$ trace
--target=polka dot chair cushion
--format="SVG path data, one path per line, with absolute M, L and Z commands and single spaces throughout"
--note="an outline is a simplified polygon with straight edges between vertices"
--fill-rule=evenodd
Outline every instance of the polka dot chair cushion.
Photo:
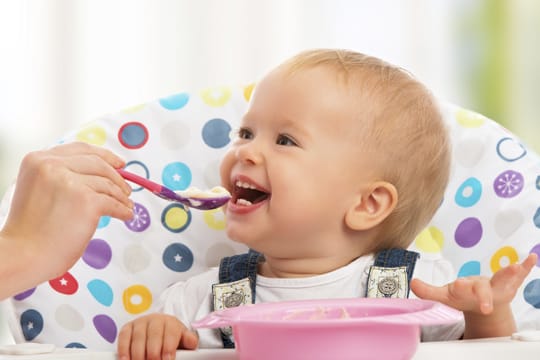
M 224 218 L 221 210 L 201 211 L 184 209 L 134 185 L 132 199 L 136 202 L 134 219 L 126 222 L 103 217 L 81 260 L 64 275 L 15 296 L 10 301 L 12 318 L 10 324 L 16 340 L 50 343 L 65 347 L 85 347 L 102 350 L 114 350 L 119 329 L 125 322 L 151 311 L 161 291 L 171 283 L 187 278 L 217 264 L 221 257 L 246 250 L 242 246 L 227 240 L 224 231 Z M 489 276 L 502 266 L 522 260 L 530 252 L 540 253 L 540 160 L 514 136 L 492 121 L 476 113 L 443 103 L 444 114 L 452 132 L 454 159 L 452 178 L 444 201 L 432 222 L 417 238 L 412 247 L 428 258 L 442 255 L 452 261 L 458 276 L 482 274 Z M 229 142 L 229 132 L 238 125 L 252 90 L 252 85 L 243 87 L 208 89 L 198 93 L 192 92 L 179 93 L 100 118 L 65 137 L 62 141 L 80 140 L 110 148 L 126 159 L 128 170 L 162 183 L 177 191 L 193 185 L 204 189 L 219 184 L 218 164 Z M 540 327 L 540 269 L 536 267 L 519 292 L 513 304 L 521 327 Z

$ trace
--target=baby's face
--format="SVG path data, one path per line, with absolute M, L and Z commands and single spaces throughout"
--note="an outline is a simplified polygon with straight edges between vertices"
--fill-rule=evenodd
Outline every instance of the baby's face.
M 224 158 L 221 167 L 222 185 L 232 193 L 232 199 L 226 208 L 227 233 L 229 237 L 269 255 L 284 257 L 331 256 L 333 252 L 346 251 L 347 244 L 342 241 L 347 231 L 343 221 L 345 212 L 351 206 L 354 192 L 369 182 L 369 169 L 364 168 L 356 147 L 354 132 L 361 128 L 354 123 L 352 106 L 358 105 L 336 81 L 335 76 L 326 69 L 315 68 L 300 71 L 291 76 L 280 70 L 273 71 L 257 85 L 248 110 L 243 119 L 236 139 Z

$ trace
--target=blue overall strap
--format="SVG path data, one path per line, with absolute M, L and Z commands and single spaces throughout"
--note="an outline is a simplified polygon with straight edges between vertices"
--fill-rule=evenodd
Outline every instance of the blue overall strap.
M 256 280 L 258 264 L 262 259 L 262 254 L 259 253 L 253 250 L 249 250 L 249 252 L 247 253 L 223 258 L 220 263 L 219 274 L 219 284 L 237 281 L 245 278 L 249 278 L 252 295 L 252 303 L 255 303 L 256 285 Z
M 374 263 L 372 268 L 387 269 L 406 268 L 406 281 L 407 283 L 406 298 L 409 294 L 409 285 L 412 279 L 413 274 L 416 262 L 420 255 L 416 252 L 403 249 L 394 248 L 383 250 L 376 254 Z M 383 279 L 385 279 L 384 270 L 373 275 Z M 370 279 L 372 274 L 370 269 Z M 370 283 L 368 278 L 368 288 Z M 378 279 L 373 281 L 380 281 Z
M 403 249 L 393 248 L 380 251 L 376 256 L 374 264 L 375 266 L 386 267 L 396 267 L 407 266 L 407 274 L 409 284 L 411 282 L 416 262 L 419 257 L 419 253 Z
M 255 304 L 256 286 L 256 282 L 258 263 L 263 260 L 263 255 L 250 249 L 248 253 L 223 258 L 220 263 L 219 272 L 219 284 L 233 283 L 248 278 L 251 292 L 251 302 Z M 232 339 L 230 330 L 220 329 L 220 334 L 224 348 L 234 348 L 235 346 L 234 342 Z

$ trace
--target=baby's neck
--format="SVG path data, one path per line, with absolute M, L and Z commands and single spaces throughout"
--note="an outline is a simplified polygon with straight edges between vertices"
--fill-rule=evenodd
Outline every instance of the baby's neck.
M 265 256 L 265 261 L 258 265 L 258 274 L 266 277 L 277 278 L 297 278 L 314 276 L 324 274 L 338 269 L 349 264 L 358 257 L 330 258 L 326 257 L 322 258 L 303 258 L 299 259 L 283 258 L 269 258 Z

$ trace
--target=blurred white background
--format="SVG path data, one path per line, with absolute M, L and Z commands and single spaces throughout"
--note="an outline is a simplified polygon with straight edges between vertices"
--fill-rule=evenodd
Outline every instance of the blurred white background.
M 505 125 L 532 144 L 540 128 L 535 114 L 540 72 L 536 68 L 540 59 L 536 37 L 540 11 L 540 2 L 533 0 L 379 0 L 228 0 L 0 0 L 0 192 L 3 193 L 15 175 L 23 154 L 52 144 L 62 135 L 99 115 L 180 91 L 211 86 L 245 84 L 257 79 L 267 69 L 300 50 L 312 47 L 345 47 L 368 53 L 405 67 L 434 90 L 437 96 L 484 113 Z
M 253 82 L 269 68 L 300 50 L 315 47 L 344 47 L 371 54 L 406 68 L 433 90 L 437 96 L 480 112 L 500 122 L 538 150 L 540 146 L 537 97 L 540 92 L 540 55 L 537 29 L 540 22 L 540 0 L 227 0 L 0 0 L 0 195 L 4 192 L 17 173 L 19 163 L 25 153 L 51 145 L 64 134 L 97 116 L 184 90 L 223 85 L 239 85 Z

